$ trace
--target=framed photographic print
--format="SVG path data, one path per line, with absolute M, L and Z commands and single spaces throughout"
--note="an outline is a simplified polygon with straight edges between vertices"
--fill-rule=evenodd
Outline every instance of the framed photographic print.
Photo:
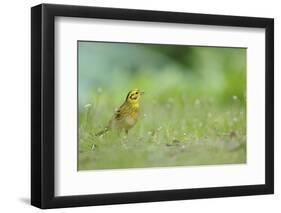
M 269 18 L 243 17 L 141 10 L 43 4 L 31 8 L 31 59 L 32 119 L 31 162 L 31 204 L 41 208 L 51 208 L 189 199 L 266 194 L 271 194 L 274 190 L 274 154 L 273 150 L 274 126 L 274 20 Z

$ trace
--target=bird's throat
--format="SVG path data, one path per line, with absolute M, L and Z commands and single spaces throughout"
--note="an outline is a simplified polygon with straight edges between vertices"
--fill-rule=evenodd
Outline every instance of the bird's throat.
M 139 103 L 137 102 L 135 103 L 130 103 L 130 104 L 132 108 L 137 110 L 138 108 L 139 110 Z

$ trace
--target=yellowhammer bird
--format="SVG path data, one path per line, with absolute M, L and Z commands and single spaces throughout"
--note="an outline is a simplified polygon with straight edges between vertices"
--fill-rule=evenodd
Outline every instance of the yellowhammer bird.
M 108 131 L 112 129 L 115 129 L 119 131 L 125 130 L 126 134 L 128 134 L 129 129 L 131 129 L 136 123 L 138 119 L 139 115 L 139 100 L 143 92 L 140 92 L 139 89 L 134 89 L 130 91 L 129 92 L 125 101 L 114 114 L 109 123 L 104 129 L 96 134 L 96 136 L 99 136 L 104 134 Z

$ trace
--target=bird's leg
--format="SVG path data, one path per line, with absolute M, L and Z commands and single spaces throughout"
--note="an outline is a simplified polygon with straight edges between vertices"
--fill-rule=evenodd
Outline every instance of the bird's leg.
M 119 133 L 123 135 L 121 140 L 121 144 L 126 148 L 126 145 L 128 137 L 128 130 L 124 129 L 123 129 L 125 133 L 126 134 L 122 134 L 124 132 L 119 132 Z

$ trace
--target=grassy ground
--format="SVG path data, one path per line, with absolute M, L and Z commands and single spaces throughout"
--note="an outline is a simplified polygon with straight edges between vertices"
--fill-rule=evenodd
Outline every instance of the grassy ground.
M 105 135 L 97 138 L 94 134 L 103 128 L 111 118 L 115 108 L 121 105 L 126 95 L 127 90 L 121 86 L 119 90 L 106 90 L 99 88 L 93 91 L 90 102 L 85 106 L 80 106 L 79 119 L 79 153 L 78 170 L 151 167 L 197 165 L 228 164 L 246 163 L 246 105 L 243 97 L 237 96 L 230 91 L 223 96 L 212 96 L 212 93 L 208 93 L 208 88 L 205 92 L 199 88 L 195 89 L 197 84 L 195 80 L 180 86 L 177 82 L 183 81 L 182 75 L 175 77 L 173 85 L 173 77 L 168 76 L 166 84 L 164 76 L 161 80 L 163 84 L 159 90 L 159 85 L 152 81 L 141 80 L 141 77 L 136 76 L 137 81 L 130 81 L 131 85 L 125 85 L 134 89 L 133 85 L 142 85 L 146 94 L 141 98 L 141 116 L 135 127 L 130 130 L 128 135 L 109 132 Z M 151 75 L 149 79 L 154 79 Z M 201 88 L 206 88 L 203 84 Z M 222 104 L 221 99 L 224 100 Z

